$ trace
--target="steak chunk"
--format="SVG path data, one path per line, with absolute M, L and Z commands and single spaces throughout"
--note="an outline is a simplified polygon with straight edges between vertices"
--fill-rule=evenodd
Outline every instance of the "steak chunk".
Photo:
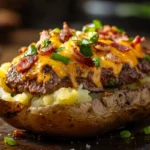
M 14 92 L 18 92 L 29 91 L 31 93 L 36 94 L 40 94 L 51 93 L 58 89 L 62 87 L 68 87 L 72 86 L 72 84 L 70 80 L 68 78 L 60 79 L 55 73 L 49 66 L 44 67 L 44 74 L 45 74 L 49 73 L 51 76 L 51 80 L 50 80 L 46 82 L 37 83 L 36 79 L 30 80 L 23 80 L 22 78 L 23 74 L 22 73 L 18 73 L 15 67 L 16 66 L 12 66 L 8 72 L 7 77 L 6 83 Z
M 45 65 L 42 70 L 43 76 L 50 75 L 51 79 L 49 81 L 43 82 L 38 83 L 36 78 L 32 79 L 27 78 L 24 78 L 24 73 L 18 73 L 18 72 L 15 66 L 11 66 L 7 74 L 6 83 L 14 92 L 21 92 L 28 91 L 31 93 L 36 94 L 40 94 L 51 93 L 57 90 L 62 87 L 74 87 L 71 80 L 69 76 L 64 77 L 66 78 L 61 78 L 54 72 L 50 66 L 46 65 Z M 93 82 L 92 80 L 93 72 L 89 72 L 87 78 L 85 78 L 81 77 L 82 72 L 82 68 L 76 68 L 77 78 L 76 76 L 76 81 L 78 85 L 82 84 L 84 89 L 86 89 L 90 91 L 91 92 L 104 92 L 103 88 L 114 87 L 121 87 L 121 85 L 127 84 L 131 84 L 135 82 L 140 78 L 141 78 L 141 73 L 138 73 L 137 69 L 135 68 L 131 68 L 128 64 L 124 64 L 122 69 L 118 77 L 115 76 L 112 68 L 102 68 L 101 74 L 99 79 L 102 83 L 103 87 L 100 87 L 96 86 Z M 139 62 L 138 66 L 137 66 L 141 72 L 146 73 L 148 74 L 150 70 L 150 63 L 145 60 L 146 59 L 141 59 Z
M 134 82 L 141 77 L 140 76 L 140 75 L 135 68 L 131 68 L 128 64 L 124 64 L 121 72 L 118 79 L 118 84 L 130 84 Z

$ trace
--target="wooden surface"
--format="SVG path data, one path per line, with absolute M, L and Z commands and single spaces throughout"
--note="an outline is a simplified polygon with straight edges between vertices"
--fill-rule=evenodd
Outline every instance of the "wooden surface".
M 148 125 L 150 123 L 142 123 L 142 127 L 141 125 L 135 125 L 129 128 L 130 127 L 126 128 L 129 129 L 132 133 L 132 137 L 128 139 L 124 140 L 120 138 L 120 134 L 119 136 L 120 131 L 119 129 L 113 133 L 100 137 L 94 137 L 90 139 L 70 140 L 72 139 L 66 140 L 68 139 L 58 139 L 50 137 L 44 137 L 37 135 L 36 135 L 29 133 L 25 133 L 25 135 L 23 138 L 19 138 L 17 141 L 17 146 L 9 146 L 5 144 L 4 144 L 3 140 L 4 136 L 9 135 L 13 132 L 14 128 L 13 128 L 5 123 L 1 120 L 0 121 L 0 150 L 150 150 L 150 136 L 148 136 L 144 135 L 141 131 L 143 127 Z

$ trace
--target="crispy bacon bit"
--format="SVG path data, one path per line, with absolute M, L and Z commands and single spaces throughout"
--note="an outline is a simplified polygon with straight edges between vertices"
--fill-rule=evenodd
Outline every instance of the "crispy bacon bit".
M 42 49 L 38 48 L 38 53 L 41 55 L 49 55 L 53 53 L 56 49 L 55 45 L 51 45 Z
M 96 50 L 105 51 L 110 51 L 111 47 L 111 46 L 102 42 L 97 42 L 99 43 L 95 44 L 95 48 Z
M 50 38 L 49 32 L 45 30 L 41 32 L 40 35 L 40 41 L 46 40 Z
M 73 53 L 72 54 L 75 59 L 79 62 L 84 64 L 90 67 L 93 67 L 94 65 L 94 64 L 91 58 L 89 57 L 87 57 L 80 53 L 78 49 L 77 48 L 73 48 Z
M 141 38 L 140 36 L 136 36 L 132 43 L 132 46 L 136 46 L 138 44 L 142 42 L 145 42 L 146 40 L 146 38 L 144 37 Z
M 106 56 L 106 58 L 114 62 L 115 63 L 120 63 L 121 61 L 119 57 L 118 57 L 114 54 L 110 52 L 110 54 L 109 52 Z
M 66 22 L 64 22 L 63 27 L 63 28 L 60 32 L 59 37 L 61 41 L 61 42 L 65 42 L 69 40 L 69 39 L 72 35 L 71 30 L 68 26 Z
M 111 46 L 119 50 L 120 51 L 125 52 L 130 50 L 132 48 L 122 45 L 123 44 L 119 44 L 115 42 L 111 43 Z
M 20 72 L 24 72 L 30 69 L 38 59 L 38 56 L 29 56 L 22 58 L 18 64 L 17 65 L 17 71 Z
M 25 135 L 25 133 L 23 131 L 15 130 L 13 132 L 13 137 L 18 139 L 24 137 Z
M 112 40 L 116 42 L 124 41 L 128 41 L 129 40 L 128 36 L 124 33 L 121 35 L 114 35 L 112 36 Z
M 20 55 L 21 54 L 25 52 L 28 48 L 29 47 L 21 47 L 19 50 Z

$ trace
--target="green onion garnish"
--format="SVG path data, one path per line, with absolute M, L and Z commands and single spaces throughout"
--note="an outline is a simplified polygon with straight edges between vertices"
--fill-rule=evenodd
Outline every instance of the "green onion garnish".
M 15 141 L 12 137 L 8 136 L 5 136 L 4 138 L 4 142 L 9 145 L 13 146 L 17 145 L 16 139 Z
M 97 41 L 99 37 L 99 34 L 96 32 L 89 32 L 89 37 L 92 44 L 95 44 Z
M 124 32 L 124 30 L 117 27 L 116 26 L 116 30 L 119 34 L 120 33 Z
M 88 45 L 92 44 L 91 40 L 84 38 L 81 40 L 81 45 Z
M 92 50 L 90 45 L 81 45 L 80 48 L 80 52 L 85 56 L 92 56 L 93 55 Z
M 58 33 L 60 32 L 60 29 L 58 28 L 56 28 L 51 31 L 51 32 Z
M 14 97 L 16 94 L 17 93 L 11 93 L 11 97 Z
M 95 32 L 96 29 L 94 24 L 90 24 L 85 26 L 84 26 L 82 30 L 84 32 Z
M 122 131 L 120 133 L 120 137 L 124 139 L 127 138 L 131 137 L 131 132 L 127 130 Z
M 47 39 L 47 40 L 42 41 L 41 45 L 41 49 L 48 47 L 51 43 L 51 41 Z
M 85 26 L 83 28 L 83 32 L 94 32 L 98 29 L 101 29 L 103 26 L 101 22 L 102 21 L 100 21 L 96 19 L 92 21 L 94 22 L 93 23 Z
M 65 47 L 60 47 L 56 49 L 56 52 L 58 52 L 62 51 Z
M 149 62 L 150 62 L 150 56 L 149 55 L 145 55 L 145 59 Z
M 96 28 L 95 30 L 95 27 L 90 27 L 86 26 L 88 27 L 83 28 L 83 32 L 95 32 Z
M 115 79 L 111 78 L 113 79 L 111 79 L 108 81 L 108 85 L 113 86 L 114 86 L 115 83 Z
M 100 65 L 100 58 L 96 57 L 92 59 L 96 67 L 99 67 Z
M 146 135 L 149 135 L 150 133 L 150 126 L 148 126 L 143 129 L 143 130 Z
M 36 46 L 31 44 L 28 48 L 29 49 L 25 52 L 24 56 L 32 56 L 37 54 L 37 48 L 35 47 Z
M 93 24 L 94 24 L 96 29 L 101 29 L 103 26 L 100 20 L 95 19 L 94 21 L 93 19 Z
M 70 60 L 70 58 L 63 56 L 57 53 L 53 53 L 51 56 L 51 59 L 55 60 L 60 61 L 65 64 L 68 64 Z

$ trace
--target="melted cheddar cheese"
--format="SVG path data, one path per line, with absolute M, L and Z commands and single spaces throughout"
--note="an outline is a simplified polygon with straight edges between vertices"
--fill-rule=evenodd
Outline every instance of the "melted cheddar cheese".
M 51 34 L 51 36 L 49 39 L 53 45 L 54 44 L 57 48 L 62 47 L 64 47 L 64 49 L 58 53 L 71 59 L 67 65 L 59 61 L 51 59 L 50 55 L 42 55 L 38 54 L 38 59 L 29 71 L 25 73 L 25 76 L 32 79 L 36 78 L 38 83 L 49 81 L 51 78 L 50 74 L 44 74 L 42 70 L 45 65 L 49 65 L 53 70 L 60 78 L 64 78 L 67 76 L 69 76 L 75 88 L 79 87 L 76 81 L 76 77 L 78 77 L 77 70 L 77 68 L 81 68 L 79 69 L 83 71 L 82 72 L 79 77 L 86 78 L 90 72 L 93 72 L 92 79 L 93 83 L 99 87 L 103 87 L 100 81 L 101 73 L 102 68 L 112 68 L 113 72 L 116 77 L 118 76 L 121 70 L 124 63 L 128 63 L 131 67 L 136 67 L 138 63 L 138 58 L 142 58 L 144 57 L 144 53 L 143 52 L 140 44 L 137 44 L 134 48 L 131 44 L 131 42 L 127 41 L 121 41 L 117 43 L 126 46 L 130 48 L 130 50 L 125 52 L 119 51 L 118 49 L 111 46 L 110 50 L 109 52 L 116 56 L 115 57 L 119 58 L 120 62 L 118 63 L 108 59 L 107 56 L 108 52 L 100 51 L 95 50 L 92 46 L 93 57 L 92 55 L 91 58 L 97 57 L 100 58 L 100 66 L 98 67 L 90 67 L 75 60 L 72 56 L 73 51 L 72 47 L 78 46 L 77 45 L 76 41 L 72 40 L 69 40 L 63 43 L 59 40 L 59 36 L 56 34 Z M 109 45 L 112 43 L 112 40 L 107 40 L 99 38 L 97 42 L 102 42 Z M 82 38 L 87 36 L 87 34 L 82 32 L 78 32 L 77 39 L 82 39 Z M 17 64 L 22 56 L 24 55 L 22 53 L 21 55 L 14 59 L 12 63 L 13 64 Z

